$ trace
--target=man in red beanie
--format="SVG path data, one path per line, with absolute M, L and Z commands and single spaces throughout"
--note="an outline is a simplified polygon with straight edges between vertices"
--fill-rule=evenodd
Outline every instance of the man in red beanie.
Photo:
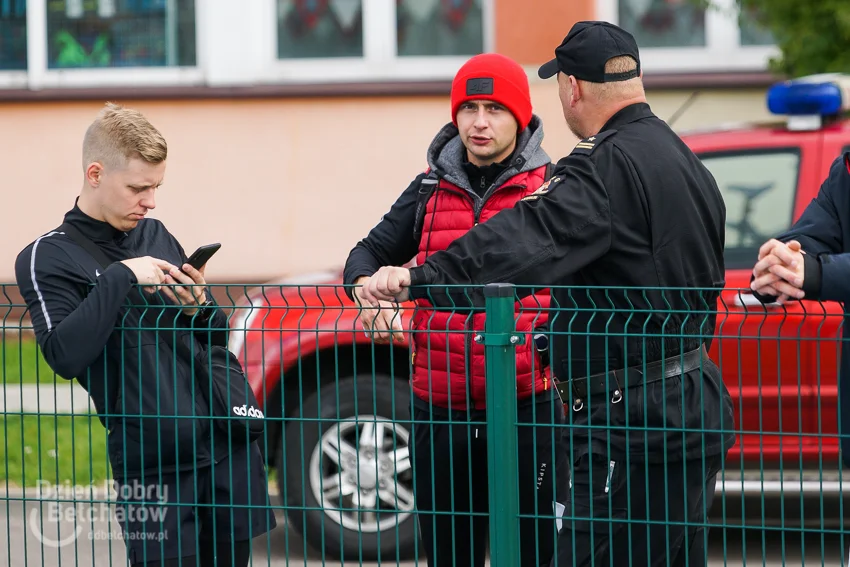
M 543 130 L 539 117 L 533 115 L 527 75 L 520 65 L 506 57 L 493 53 L 474 56 L 456 73 L 451 92 L 451 121 L 440 130 L 427 151 L 428 170 L 418 175 L 377 225 L 350 252 L 343 275 L 347 293 L 361 305 L 361 325 L 378 343 L 401 339 L 400 318 L 388 302 L 376 309 L 362 297 L 362 287 L 381 266 L 405 264 L 415 257 L 418 265 L 476 226 L 538 190 L 547 181 L 551 160 L 542 148 Z M 484 566 L 488 524 L 487 446 L 484 345 L 473 342 L 473 334 L 484 330 L 484 313 L 459 305 L 453 310 L 436 310 L 427 299 L 420 299 L 413 317 L 412 347 L 413 431 L 411 444 L 415 495 L 422 537 L 430 564 Z M 527 333 L 525 344 L 516 349 L 518 421 L 535 426 L 519 426 L 519 464 L 520 514 L 545 518 L 520 520 L 522 566 L 548 564 L 558 532 L 552 515 L 555 507 L 554 451 L 561 437 L 564 409 L 550 378 L 544 344 L 534 342 L 535 329 L 546 325 L 550 291 L 542 290 L 516 303 L 517 331 Z

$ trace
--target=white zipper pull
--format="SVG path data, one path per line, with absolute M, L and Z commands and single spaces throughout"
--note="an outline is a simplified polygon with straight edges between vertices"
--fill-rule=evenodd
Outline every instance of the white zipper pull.
M 610 487 L 611 482 L 615 466 L 615 461 L 611 460 L 609 464 L 609 470 L 604 491 L 606 494 L 609 493 Z

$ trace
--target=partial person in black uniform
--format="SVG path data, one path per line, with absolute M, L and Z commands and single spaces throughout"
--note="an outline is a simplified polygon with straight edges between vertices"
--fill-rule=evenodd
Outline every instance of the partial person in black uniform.
M 468 290 L 424 286 L 513 282 L 522 297 L 537 288 L 563 286 L 552 291 L 552 332 L 552 365 L 572 426 L 564 437 L 571 464 L 570 481 L 554 565 L 705 565 L 706 513 L 711 508 L 717 473 L 735 440 L 732 404 L 718 367 L 706 356 L 715 327 L 717 298 L 724 284 L 725 206 L 713 176 L 679 137 L 652 112 L 645 98 L 637 44 L 628 32 L 606 22 L 578 22 L 555 51 L 556 58 L 539 68 L 541 79 L 558 75 L 559 94 L 568 126 L 581 140 L 557 165 L 550 183 L 467 233 L 414 269 L 385 267 L 372 277 L 364 293 L 371 303 L 428 296 L 446 306 L 458 305 Z M 471 293 L 477 307 L 483 306 L 481 285 Z

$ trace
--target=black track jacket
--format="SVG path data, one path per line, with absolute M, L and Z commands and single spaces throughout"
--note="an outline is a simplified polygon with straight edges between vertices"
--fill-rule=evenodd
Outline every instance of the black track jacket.
M 16 279 L 31 317 L 36 338 L 50 367 L 66 380 L 76 378 L 88 392 L 108 435 L 108 449 L 114 478 L 121 479 L 206 465 L 227 455 L 227 442 L 220 439 L 211 426 L 209 407 L 198 391 L 200 383 L 193 379 L 193 365 L 174 349 L 174 340 L 185 340 L 196 351 L 201 343 L 226 345 L 226 315 L 217 309 L 205 323 L 195 322 L 159 292 L 152 294 L 141 291 L 131 270 L 119 261 L 149 255 L 179 266 L 187 259 L 183 249 L 160 221 L 146 218 L 129 232 L 121 232 L 106 223 L 92 219 L 75 206 L 63 219 L 96 243 L 114 263 L 105 269 L 90 254 L 63 232 L 51 231 L 41 236 L 21 251 L 15 262 Z

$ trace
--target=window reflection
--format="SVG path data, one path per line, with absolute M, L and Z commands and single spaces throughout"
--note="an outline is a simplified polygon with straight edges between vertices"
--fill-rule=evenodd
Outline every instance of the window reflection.
M 763 20 L 763 15 L 757 10 L 753 8 L 746 8 L 742 10 L 739 20 L 740 34 L 740 43 L 745 46 L 752 45 L 771 45 L 775 44 L 775 40 L 772 34 L 767 27 Z
M 742 267 L 727 264 L 742 256 L 752 265 L 751 258 L 761 244 L 790 227 L 797 188 L 800 158 L 798 149 L 777 150 L 756 150 L 732 153 L 702 155 L 700 158 L 715 178 L 726 205 L 726 240 L 727 268 Z
M 397 48 L 399 56 L 455 56 L 474 55 L 484 51 L 482 0 L 397 0 Z
M 26 0 L 0 0 L 0 70 L 27 70 Z
M 47 2 L 48 68 L 86 68 L 109 67 L 194 66 L 196 62 L 194 0 L 68 0 Z
M 278 36 L 277 41 L 279 59 L 296 58 L 363 57 L 363 23 L 362 0 L 277 0 Z
M 692 0 L 618 0 L 619 25 L 633 34 L 640 47 L 686 47 L 706 45 L 705 22 L 705 10 L 696 5 Z

